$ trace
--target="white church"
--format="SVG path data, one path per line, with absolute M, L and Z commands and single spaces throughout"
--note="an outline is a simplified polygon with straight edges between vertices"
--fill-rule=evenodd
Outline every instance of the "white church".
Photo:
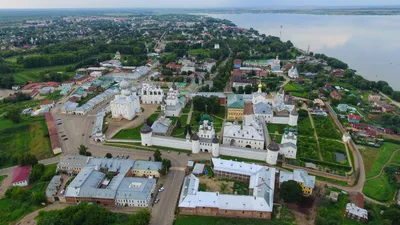
M 179 96 L 179 92 L 174 84 L 169 90 L 166 97 L 162 103 L 161 106 L 161 110 L 164 111 L 166 116 L 169 117 L 176 117 L 180 115 L 182 110 L 184 106 L 180 101 Z
M 288 76 L 293 79 L 295 79 L 299 77 L 299 72 L 298 74 L 297 67 L 296 69 L 293 65 L 292 68 L 288 70 Z
M 141 93 L 140 95 L 142 104 L 161 104 L 163 101 L 164 97 L 164 93 L 163 89 L 159 86 L 155 86 L 148 84 L 144 83 L 143 85 L 142 83 Z
M 297 126 L 298 119 L 298 115 L 292 96 L 286 95 L 282 87 L 275 96 L 264 94 L 261 89 L 263 85 L 259 84 L 257 92 L 252 94 L 252 98 L 253 110 L 255 116 L 262 118 L 264 118 L 265 122 L 275 124 L 286 124 L 292 126 Z
M 131 86 L 129 82 L 125 80 L 123 80 L 120 84 L 120 86 L 121 92 L 119 93 L 118 89 L 115 89 L 115 97 L 110 103 L 112 118 L 122 118 L 128 120 L 132 120 L 135 116 L 135 115 L 141 111 L 140 102 L 139 98 L 136 94 L 136 90 L 135 88 Z

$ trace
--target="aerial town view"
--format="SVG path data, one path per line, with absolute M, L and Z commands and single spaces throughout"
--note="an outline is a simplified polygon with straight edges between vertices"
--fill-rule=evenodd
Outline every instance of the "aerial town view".
M 400 219 L 400 81 L 400 46 L 397 41 L 400 33 L 400 2 L 390 0 L 264 1 L 162 1 L 58 1 L 17 0 L 3 2 L 0 11 L 0 225 L 294 225 L 357 225 L 396 225 Z

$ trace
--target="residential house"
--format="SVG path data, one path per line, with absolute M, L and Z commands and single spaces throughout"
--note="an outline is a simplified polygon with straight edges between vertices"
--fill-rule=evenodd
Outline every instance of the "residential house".
M 396 111 L 396 107 L 390 104 L 385 101 L 381 101 L 379 102 L 375 102 L 374 104 L 378 106 L 382 107 L 382 112 L 392 112 Z
M 349 114 L 348 117 L 348 122 L 353 123 L 360 123 L 361 117 L 360 115 L 353 114 Z
M 348 218 L 363 222 L 367 222 L 368 220 L 368 211 L 355 205 L 354 203 L 347 203 L 346 206 L 345 216 Z
M 299 77 L 297 78 L 296 78 L 295 82 L 298 84 L 304 84 L 304 79 L 300 77 Z
M 312 72 L 307 72 L 305 75 L 306 78 L 313 79 L 315 78 L 315 74 L 311 73 Z
M 369 94 L 368 99 L 369 102 L 379 102 L 381 98 L 381 96 L 379 94 L 375 93 L 374 94 L 373 92 Z
M 343 97 L 339 94 L 341 93 L 339 93 L 335 90 L 336 91 L 332 91 L 330 94 L 331 97 L 335 99 L 341 100 L 342 98 Z
M 348 105 L 346 104 L 339 104 L 337 107 L 337 109 L 341 112 L 347 112 L 348 108 Z
M 45 101 L 41 101 L 40 104 L 40 108 L 43 109 L 49 109 L 54 107 L 55 106 L 55 102 L 52 100 L 43 100 Z
M 344 74 L 343 70 L 339 69 L 336 69 L 331 72 L 331 74 L 337 78 L 344 78 Z
M 28 186 L 29 182 L 29 178 L 32 166 L 24 166 L 22 167 L 16 167 L 13 169 L 13 173 L 12 182 L 11 182 L 13 186 L 19 186 L 21 187 Z

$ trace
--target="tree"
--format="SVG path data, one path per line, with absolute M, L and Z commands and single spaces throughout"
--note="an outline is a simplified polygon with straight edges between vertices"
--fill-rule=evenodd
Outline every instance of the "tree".
M 111 153 L 108 153 L 104 156 L 107 158 L 112 158 L 113 157 Z
M 25 153 L 25 154 L 19 156 L 18 160 L 18 164 L 21 166 L 26 166 L 30 165 L 33 166 L 37 164 L 38 163 L 38 159 L 37 161 L 36 157 L 29 153 Z
M 185 127 L 185 135 L 187 135 L 189 133 L 190 136 L 192 134 L 191 127 L 189 124 L 186 124 Z
M 31 173 L 29 177 L 31 183 L 32 181 L 32 183 L 40 179 L 45 170 L 45 166 L 42 164 L 37 164 L 32 168 Z
M 5 194 L 6 197 L 15 201 L 22 201 L 25 197 L 25 193 L 26 193 L 23 187 L 15 186 L 8 188 Z
M 252 93 L 252 89 L 253 89 L 251 85 L 246 85 L 244 90 L 246 94 L 251 94 Z
M 78 148 L 80 156 L 81 155 L 87 155 L 88 146 L 87 148 L 85 145 L 81 144 Z
M 199 79 L 196 75 L 195 79 L 195 83 L 198 84 L 199 84 Z
M 180 118 L 178 118 L 176 125 L 177 128 L 181 128 L 182 126 Z
M 158 149 L 154 152 L 153 157 L 154 155 L 154 160 L 158 162 L 161 162 L 162 160 L 161 156 L 163 155 L 161 153 Z
M 302 198 L 303 194 L 301 186 L 297 182 L 293 180 L 288 180 L 290 181 L 283 182 L 280 187 L 280 197 L 283 201 L 288 203 L 299 202 Z
M 7 118 L 11 120 L 14 123 L 19 123 L 21 120 L 20 112 L 16 109 L 11 109 L 13 110 L 8 111 L 7 116 Z
M 167 159 L 162 159 L 162 167 L 159 171 L 161 175 L 165 175 L 167 174 L 169 170 L 172 165 L 171 166 L 171 161 Z
M 44 192 L 40 192 L 36 191 L 38 192 L 33 192 L 31 195 L 30 200 L 32 204 L 39 205 L 42 203 L 46 202 L 46 196 Z
M 151 212 L 147 209 L 143 209 L 138 211 L 131 216 L 130 225 L 148 225 L 150 223 L 151 217 Z

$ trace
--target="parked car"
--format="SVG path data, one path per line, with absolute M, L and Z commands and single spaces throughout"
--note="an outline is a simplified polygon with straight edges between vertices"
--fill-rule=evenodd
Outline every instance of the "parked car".
M 170 150 L 167 152 L 170 153 L 172 151 Z
M 161 199 L 157 198 L 154 203 L 157 204 L 160 200 Z
M 64 138 L 63 140 L 68 140 L 68 138 Z
M 159 192 L 161 192 L 165 190 L 164 186 L 163 188 L 162 186 L 159 190 Z
M 178 155 L 182 154 L 180 153 L 182 152 L 178 152 Z
M 190 156 L 190 153 L 187 153 L 187 156 Z
M 61 125 L 63 123 L 57 123 L 57 125 Z
M 61 137 L 66 137 L 66 135 L 61 135 Z
M 131 156 L 127 155 L 126 158 L 127 159 Z

